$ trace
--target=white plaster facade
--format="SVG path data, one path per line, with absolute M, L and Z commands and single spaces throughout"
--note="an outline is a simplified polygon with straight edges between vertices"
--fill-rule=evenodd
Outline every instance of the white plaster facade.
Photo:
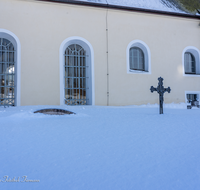
M 188 50 L 195 50 L 199 57 L 200 44 L 200 33 L 199 18 L 195 18 L 179 17 L 170 15 L 154 14 L 146 12 L 138 12 L 78 5 L 28 0 L 0 0 L 0 36 L 3 31 L 10 35 L 16 40 L 17 46 L 17 105 L 63 105 L 63 60 L 62 53 L 67 44 L 75 42 L 87 47 L 90 53 L 91 77 L 91 105 L 109 105 L 113 106 L 134 105 L 138 105 L 158 102 L 158 95 L 150 92 L 150 86 L 157 86 L 158 82 L 158 77 L 164 77 L 164 87 L 170 86 L 172 90 L 170 94 L 165 93 L 165 103 L 176 102 L 174 103 L 185 102 L 185 92 L 200 92 L 200 75 L 188 75 L 184 74 L 184 52 Z M 144 74 L 143 72 L 129 72 L 128 67 L 128 50 L 133 44 L 140 45 L 146 49 L 148 72 Z M 198 57 L 197 64 L 200 65 L 200 61 Z

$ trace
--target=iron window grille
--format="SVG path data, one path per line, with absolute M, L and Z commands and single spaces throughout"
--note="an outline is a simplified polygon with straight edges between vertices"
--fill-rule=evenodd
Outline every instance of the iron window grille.
M 86 84 L 86 77 L 87 79 L 86 72 L 87 67 L 86 62 L 87 55 L 86 57 L 86 52 L 80 45 L 76 44 L 72 44 L 66 48 L 64 56 L 65 58 L 65 66 L 64 64 L 65 70 L 64 69 L 65 75 L 65 89 L 64 87 L 65 93 L 65 104 L 68 105 L 86 105 L 87 103 Z
M 198 101 L 199 99 L 198 94 L 187 94 L 187 102 L 190 103 L 193 101 Z
M 15 104 L 15 50 L 13 45 L 9 40 L 2 38 L 0 38 L 0 106 L 14 106 Z

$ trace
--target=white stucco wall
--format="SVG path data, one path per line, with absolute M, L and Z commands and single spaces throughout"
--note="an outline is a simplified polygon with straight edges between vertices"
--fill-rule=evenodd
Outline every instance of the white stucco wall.
M 149 90 L 151 85 L 157 88 L 158 82 L 157 78 L 161 76 L 164 78 L 164 86 L 166 87 L 170 86 L 172 90 L 170 94 L 166 93 L 164 94 L 165 103 L 177 102 L 185 102 L 185 91 L 190 90 L 198 91 L 200 88 L 200 75 L 196 76 L 187 76 L 183 73 L 182 54 L 185 47 L 189 46 L 193 46 L 200 49 L 200 38 L 199 31 L 200 33 L 199 21 L 194 19 L 179 18 L 177 17 L 157 15 L 118 11 L 111 10 L 109 16 L 109 50 L 110 54 L 109 58 L 110 86 L 110 105 L 117 105 L 143 104 L 152 103 L 158 103 L 158 95 L 155 91 L 152 95 Z M 151 57 L 151 74 L 147 75 L 139 73 L 127 74 L 126 65 L 126 58 L 125 49 L 132 40 L 140 40 L 146 43 L 150 49 Z
M 74 5 L 61 4 L 27 0 L 0 0 L 0 29 L 5 29 L 10 31 L 16 35 L 20 41 L 21 47 L 21 105 L 59 105 L 61 101 L 60 97 L 60 79 L 59 50 L 61 45 L 64 40 L 73 36 L 78 36 L 88 41 L 92 46 L 94 53 L 94 57 L 93 61 L 94 67 L 94 90 L 93 95 L 95 100 L 94 105 L 107 105 L 107 84 L 109 84 L 109 105 L 124 105 L 154 103 L 158 103 L 158 95 L 154 91 L 153 95 L 149 90 L 151 85 L 157 86 L 158 82 L 157 77 L 164 77 L 164 87 L 170 86 L 172 90 L 170 94 L 165 93 L 165 103 L 176 102 L 185 102 L 185 91 L 200 91 L 200 77 L 183 75 L 182 53 L 187 46 L 191 46 L 200 49 L 200 33 L 199 21 L 195 19 L 181 18 L 176 17 L 116 10 L 108 10 L 107 17 L 106 16 L 106 9 Z M 144 42 L 149 48 L 151 55 L 151 74 L 131 73 L 127 73 L 127 60 L 126 51 L 130 41 L 139 40 Z M 108 83 L 107 80 L 107 55 L 106 26 L 106 18 L 108 27 Z

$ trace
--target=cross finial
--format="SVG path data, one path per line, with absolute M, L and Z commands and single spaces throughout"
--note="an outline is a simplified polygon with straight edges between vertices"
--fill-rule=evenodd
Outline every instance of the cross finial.
M 158 78 L 159 84 L 160 85 L 162 86 L 163 84 L 163 80 L 165 80 L 161 77 Z

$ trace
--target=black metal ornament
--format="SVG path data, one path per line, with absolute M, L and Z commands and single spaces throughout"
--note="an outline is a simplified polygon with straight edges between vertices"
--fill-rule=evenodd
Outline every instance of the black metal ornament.
M 160 114 L 163 114 L 163 107 L 164 97 L 164 93 L 166 92 L 170 93 L 171 90 L 170 87 L 166 88 L 164 88 L 163 84 L 163 80 L 165 80 L 161 77 L 159 77 L 158 80 L 159 81 L 158 84 L 157 88 L 154 88 L 152 85 L 150 89 L 150 90 L 153 94 L 154 91 L 157 91 L 159 94 L 159 110 Z

